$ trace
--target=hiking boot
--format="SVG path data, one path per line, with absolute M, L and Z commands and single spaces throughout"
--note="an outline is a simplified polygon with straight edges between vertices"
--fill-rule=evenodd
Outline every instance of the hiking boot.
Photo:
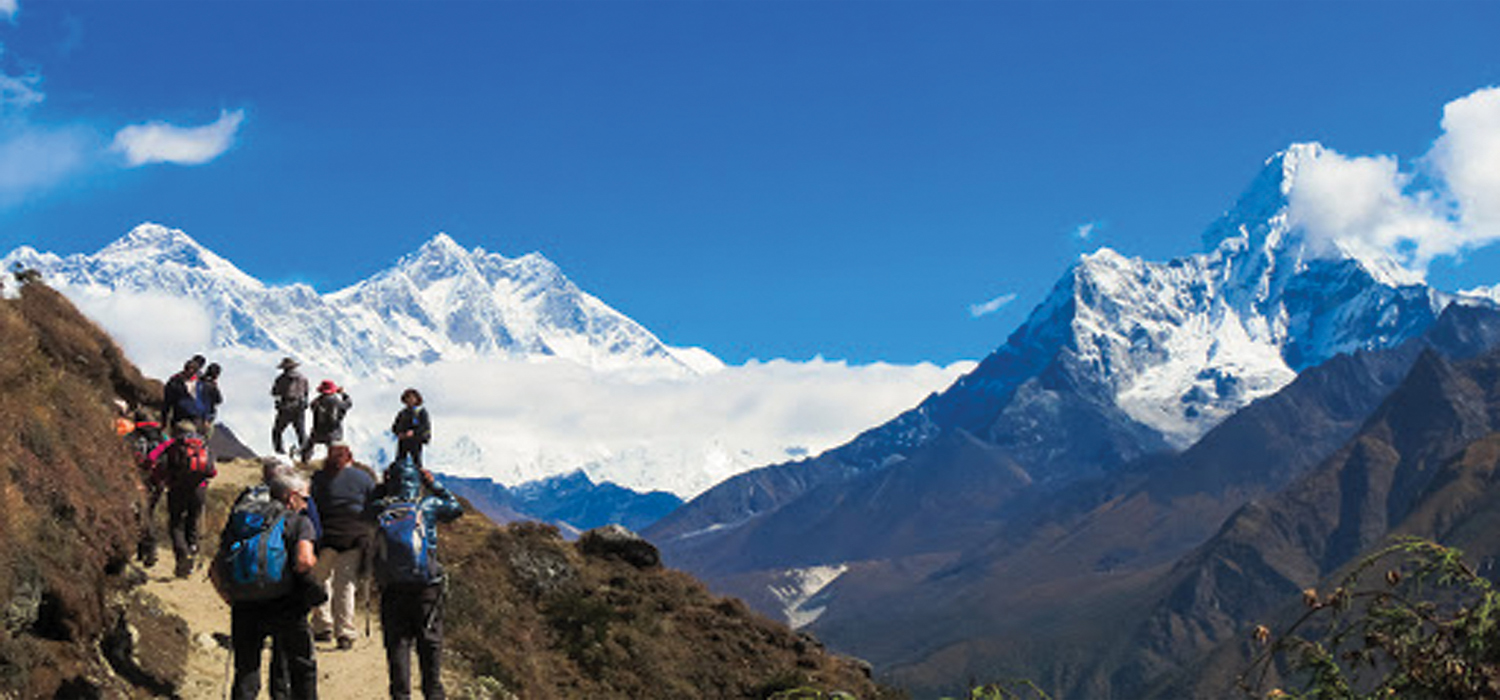
M 319 631 L 314 634 L 314 642 L 333 642 L 334 636 L 332 631 Z
M 175 568 L 174 574 L 176 578 L 183 579 L 188 578 L 192 573 L 194 567 L 193 560 L 189 558 L 177 561 Z
M 351 638 L 339 638 L 337 642 L 337 650 L 351 650 L 354 646 L 355 640 Z

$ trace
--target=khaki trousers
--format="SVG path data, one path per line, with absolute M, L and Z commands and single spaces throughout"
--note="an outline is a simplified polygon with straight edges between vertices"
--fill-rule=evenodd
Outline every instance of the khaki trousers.
M 356 611 L 356 595 L 360 562 L 362 555 L 361 550 L 356 549 L 340 552 L 331 548 L 323 548 L 318 553 L 317 561 L 312 573 L 316 580 L 323 585 L 329 596 L 329 600 L 315 609 L 312 619 L 312 629 L 315 634 L 333 633 L 337 639 L 353 640 L 357 638 Z

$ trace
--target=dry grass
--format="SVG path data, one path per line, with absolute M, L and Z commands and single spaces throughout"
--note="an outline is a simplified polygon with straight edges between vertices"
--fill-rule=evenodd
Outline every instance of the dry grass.
M 749 610 L 740 600 L 714 596 L 699 582 L 683 572 L 659 568 L 639 569 L 618 560 L 584 556 L 552 528 L 527 522 L 500 527 L 470 516 L 447 528 L 440 550 L 452 576 L 448 614 L 450 648 L 473 676 L 491 679 L 526 700 L 577 698 L 766 698 L 782 690 L 801 687 L 846 691 L 861 699 L 883 696 L 854 661 L 828 654 L 817 643 Z
M 123 391 L 128 398 L 146 398 L 154 387 L 124 360 L 114 343 L 53 290 L 36 284 L 26 286 L 20 299 L 0 302 L 0 570 L 11 572 L 0 579 L 0 600 L 7 601 L 0 613 L 0 695 L 49 698 L 64 688 L 83 693 L 103 691 L 97 679 L 108 677 L 97 652 L 98 641 L 113 620 L 109 599 L 126 585 L 122 575 L 134 546 L 136 530 L 134 511 L 137 482 L 128 453 L 113 432 L 111 401 Z

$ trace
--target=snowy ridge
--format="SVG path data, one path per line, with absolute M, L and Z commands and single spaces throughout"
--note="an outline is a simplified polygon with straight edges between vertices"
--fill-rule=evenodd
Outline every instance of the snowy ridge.
M 1346 249 L 1316 250 L 1287 219 L 1288 196 L 1295 186 L 1298 167 L 1324 153 L 1318 144 L 1297 145 L 1273 158 L 1240 201 L 1204 234 L 1210 251 L 1158 264 L 1126 257 L 1106 248 L 1082 258 L 1072 272 L 1072 285 L 1061 285 L 1054 294 L 1068 294 L 1073 309 L 1070 346 L 1112 388 L 1115 403 L 1134 419 L 1160 432 L 1172 446 L 1186 447 L 1219 422 L 1252 401 L 1279 390 L 1305 368 L 1358 349 L 1392 346 L 1421 332 L 1452 298 L 1430 289 L 1394 261 L 1371 253 L 1358 256 Z
M 954 428 L 1002 441 L 1030 466 L 1049 468 L 1077 408 L 1090 404 L 1107 415 L 1117 410 L 1136 426 L 1110 423 L 1131 445 L 1185 448 L 1238 409 L 1285 386 L 1300 371 L 1342 353 L 1393 346 L 1422 332 L 1455 297 L 1434 290 L 1385 255 L 1333 245 L 1314 246 L 1288 216 L 1300 169 L 1328 153 L 1318 144 L 1297 144 L 1272 157 L 1231 209 L 1204 230 L 1202 252 L 1159 263 L 1128 257 L 1106 248 L 1081 257 L 1002 346 L 946 391 L 838 449 L 839 458 L 858 471 L 887 467 Z M 1488 304 L 1478 291 L 1467 299 Z
M 828 565 L 786 570 L 777 581 L 770 583 L 767 587 L 772 596 L 779 601 L 788 624 L 794 629 L 802 629 L 819 619 L 826 610 L 826 602 L 820 602 L 820 594 L 849 569 L 847 564 Z
M 404 366 L 478 357 L 559 357 L 599 370 L 639 369 L 688 375 L 722 366 L 701 350 L 685 353 L 686 361 L 633 321 L 577 288 L 550 262 L 536 252 L 513 260 L 478 249 L 465 250 L 443 233 L 373 278 L 325 296 L 304 285 L 268 287 L 197 243 L 184 232 L 147 223 L 95 254 L 60 257 L 23 247 L 6 256 L 2 264 L 36 268 L 49 283 L 71 293 L 104 296 L 117 292 L 160 293 L 202 301 L 212 318 L 211 341 L 215 348 L 244 348 L 292 356 L 344 377 L 391 377 Z

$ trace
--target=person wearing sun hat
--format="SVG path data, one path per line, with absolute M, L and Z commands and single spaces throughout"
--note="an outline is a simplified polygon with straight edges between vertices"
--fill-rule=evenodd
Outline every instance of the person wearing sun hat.
M 291 357 L 284 357 L 277 367 L 283 372 L 274 380 L 270 393 L 274 397 L 276 414 L 272 432 L 273 451 L 278 454 L 300 454 L 306 441 L 305 420 L 305 413 L 308 406 L 308 380 L 297 369 L 299 363 Z M 293 427 L 297 441 L 288 450 L 283 450 L 282 436 L 287 427 Z
M 323 379 L 317 387 L 318 396 L 311 402 L 311 410 L 313 421 L 311 433 L 302 449 L 301 458 L 304 463 L 309 462 L 316 444 L 323 444 L 328 449 L 332 444 L 343 440 L 343 419 L 352 406 L 352 401 L 346 392 L 331 379 Z

